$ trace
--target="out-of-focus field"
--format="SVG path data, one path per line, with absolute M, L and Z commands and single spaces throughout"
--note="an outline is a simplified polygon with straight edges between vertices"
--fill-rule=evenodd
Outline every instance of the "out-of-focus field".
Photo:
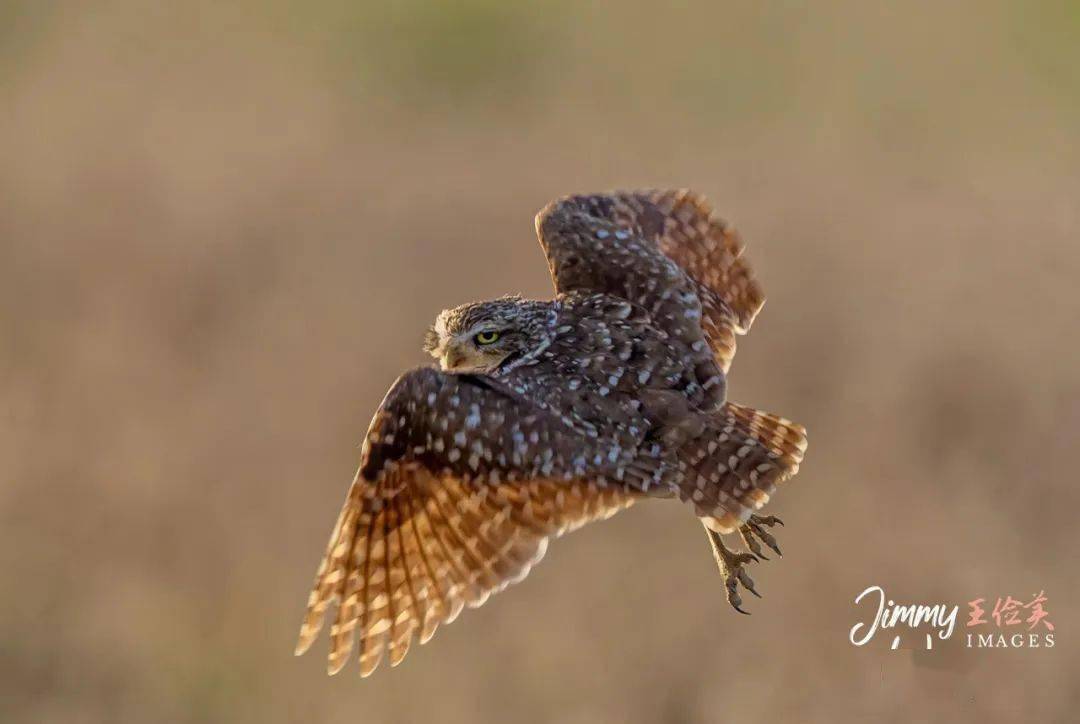
M 69 3 L 0 3 L 0 719 L 6 722 L 378 722 L 1069 721 L 1080 708 L 1077 441 L 1080 419 L 1080 9 L 1067 2 L 840 3 L 453 2 Z M 503 293 L 550 294 L 531 216 L 553 196 L 574 191 L 673 184 L 703 190 L 742 231 L 770 300 L 732 367 L 731 397 L 806 423 L 812 444 L 801 474 L 775 499 L 785 557 L 758 566 L 750 618 L 729 610 L 701 526 L 676 502 L 650 503 L 559 540 L 529 579 L 447 627 L 397 669 L 361 682 L 353 665 L 335 679 L 325 676 L 322 641 L 302 660 L 291 653 L 310 581 L 357 459 L 357 444 L 384 391 L 402 369 L 421 362 L 422 330 L 442 307 Z M 875 583 L 904 603 L 1046 593 L 1058 640 L 1054 649 L 890 651 L 885 636 L 858 650 L 848 643 L 856 593 Z

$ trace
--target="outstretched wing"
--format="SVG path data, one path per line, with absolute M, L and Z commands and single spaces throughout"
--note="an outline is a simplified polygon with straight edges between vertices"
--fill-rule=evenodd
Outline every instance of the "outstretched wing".
M 523 578 L 544 553 L 549 538 L 627 507 L 656 475 L 614 443 L 578 432 L 571 421 L 533 401 L 524 400 L 488 377 L 446 374 L 425 367 L 405 374 L 391 388 L 371 424 L 363 446 L 362 461 L 337 522 L 315 580 L 296 651 L 303 654 L 318 635 L 331 602 L 339 605 L 330 633 L 329 671 L 334 674 L 346 663 L 358 633 L 361 675 L 371 674 L 386 651 L 393 666 L 403 659 L 416 632 L 425 643 L 440 623 L 452 621 L 465 605 L 476 608 L 491 594 Z
M 656 190 L 568 196 L 551 203 L 538 214 L 536 224 L 539 238 L 545 250 L 557 292 L 585 291 L 610 293 L 630 299 L 653 311 L 660 304 L 663 315 L 673 314 L 672 303 L 684 303 L 680 296 L 687 289 L 679 284 L 671 285 L 672 275 L 662 260 L 669 260 L 690 279 L 689 288 L 697 299 L 700 325 L 721 369 L 726 372 L 735 353 L 735 335 L 747 332 L 764 302 L 764 295 L 742 255 L 744 246 L 736 231 L 714 215 L 704 197 L 689 190 Z M 691 318 L 695 315 L 694 305 L 688 305 Z

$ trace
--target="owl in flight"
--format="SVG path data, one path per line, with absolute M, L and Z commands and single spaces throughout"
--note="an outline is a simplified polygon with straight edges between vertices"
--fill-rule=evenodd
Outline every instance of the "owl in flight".
M 369 675 L 387 653 L 392 666 L 404 658 L 416 633 L 422 644 L 466 607 L 479 607 L 492 594 L 523 578 L 544 555 L 549 539 L 647 498 L 677 498 L 690 506 L 703 525 L 725 582 L 728 602 L 742 612 L 739 585 L 757 595 L 745 565 L 763 556 L 761 543 L 780 553 L 769 528 L 780 520 L 756 515 L 780 483 L 796 473 L 807 446 L 804 428 L 784 418 L 726 401 L 726 375 L 735 351 L 735 335 L 746 333 L 765 299 L 744 258 L 738 233 L 714 215 L 704 198 L 688 190 L 666 190 L 571 196 L 552 202 L 537 215 L 535 225 L 556 289 L 554 300 L 534 301 L 513 297 L 469 304 L 439 313 L 424 344 L 440 366 L 409 370 L 394 383 L 376 413 L 362 445 L 361 462 L 316 575 L 295 653 L 303 654 L 317 637 L 332 601 L 338 604 L 330 632 L 329 672 L 341 670 L 359 639 L 360 675 Z M 738 532 L 748 551 L 730 551 L 720 538 Z

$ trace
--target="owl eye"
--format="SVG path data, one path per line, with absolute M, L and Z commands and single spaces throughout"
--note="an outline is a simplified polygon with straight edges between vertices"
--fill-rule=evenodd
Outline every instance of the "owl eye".
M 490 345 L 497 341 L 500 337 L 500 333 L 495 331 L 483 331 L 475 334 L 474 341 L 479 345 Z

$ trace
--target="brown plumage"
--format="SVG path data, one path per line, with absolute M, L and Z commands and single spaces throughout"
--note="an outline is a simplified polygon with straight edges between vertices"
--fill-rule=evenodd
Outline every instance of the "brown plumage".
M 754 516 L 780 483 L 796 473 L 806 448 L 805 429 L 787 420 L 726 401 L 726 373 L 735 349 L 734 336 L 746 332 L 765 299 L 743 259 L 738 235 L 713 216 L 702 198 L 682 190 L 566 197 L 548 206 L 537 216 L 536 227 L 557 289 L 554 301 L 531 301 L 509 298 L 466 305 L 440 313 L 424 344 L 443 369 L 423 368 L 406 373 L 390 388 L 364 439 L 360 465 L 317 574 L 296 651 L 302 654 L 315 639 L 333 602 L 338 604 L 330 634 L 329 670 L 334 673 L 345 664 L 358 639 L 361 675 L 368 675 L 386 654 L 394 666 L 403 659 L 415 635 L 426 642 L 439 626 L 525 575 L 543 555 L 549 539 L 649 497 L 676 497 L 690 504 L 709 532 L 733 606 L 741 610 L 735 583 L 754 589 L 743 568 L 749 557 L 726 550 L 718 534 L 739 531 L 752 551 L 760 555 L 759 540 L 776 549 L 774 539 L 762 528 L 778 520 Z

